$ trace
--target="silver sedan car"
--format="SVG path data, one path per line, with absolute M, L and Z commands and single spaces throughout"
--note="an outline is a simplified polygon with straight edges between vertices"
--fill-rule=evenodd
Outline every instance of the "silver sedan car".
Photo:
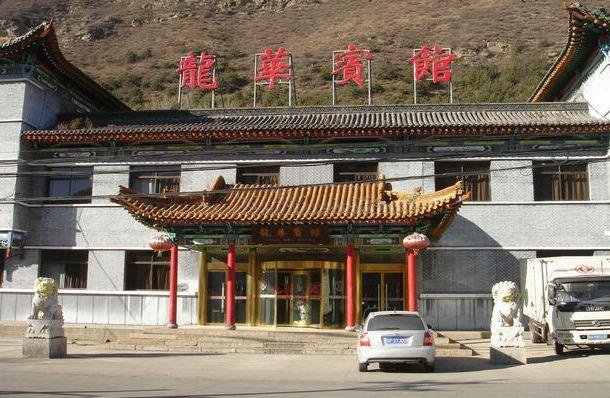
M 382 371 L 389 365 L 404 363 L 421 363 L 428 372 L 434 371 L 435 363 L 435 346 L 432 332 L 417 312 L 399 311 L 382 311 L 380 312 L 373 312 L 368 315 L 360 332 L 357 349 L 358 367 L 360 372 L 367 372 L 369 363 L 379 363 Z

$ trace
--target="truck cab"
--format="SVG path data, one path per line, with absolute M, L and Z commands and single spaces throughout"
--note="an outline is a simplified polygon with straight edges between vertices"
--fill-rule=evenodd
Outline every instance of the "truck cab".
M 562 354 L 565 347 L 571 346 L 597 348 L 597 347 L 610 348 L 610 257 L 598 256 L 588 257 L 556 257 L 528 259 L 521 264 L 521 279 L 523 302 L 523 314 L 529 318 L 529 324 L 533 342 L 546 342 L 554 344 L 556 354 Z
M 557 278 L 550 281 L 548 285 L 548 301 L 550 317 L 549 328 L 550 333 L 554 340 L 558 354 L 563 353 L 563 347 L 568 345 L 585 346 L 610 345 L 610 277 L 599 276 L 597 277 L 585 277 Z

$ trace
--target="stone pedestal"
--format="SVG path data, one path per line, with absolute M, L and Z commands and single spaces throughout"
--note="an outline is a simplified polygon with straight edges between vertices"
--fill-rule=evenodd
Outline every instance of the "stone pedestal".
M 502 364 L 506 365 L 511 364 L 527 364 L 527 356 L 523 336 L 523 332 L 524 328 L 520 326 L 504 326 L 495 328 L 492 331 L 490 353 L 490 360 L 492 364 Z
M 495 347 L 525 347 L 523 336 L 524 328 L 520 326 L 503 326 L 492 329 L 491 340 L 491 345 Z
M 46 338 L 30 338 L 24 337 L 23 341 L 22 350 L 23 355 L 30 358 L 45 358 L 49 359 L 56 358 L 63 358 L 67 356 L 67 341 L 66 337 Z
M 23 341 L 22 348 L 22 352 L 24 356 L 32 358 L 62 358 L 67 356 L 67 340 L 64 335 L 63 324 L 63 320 L 49 320 L 29 319 L 27 329 Z
M 527 355 L 525 347 L 498 347 L 490 346 L 490 361 L 492 364 L 503 365 L 527 364 Z

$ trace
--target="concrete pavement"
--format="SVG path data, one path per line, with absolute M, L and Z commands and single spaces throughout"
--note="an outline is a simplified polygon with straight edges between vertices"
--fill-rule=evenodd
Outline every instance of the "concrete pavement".
M 371 366 L 372 372 L 358 373 L 355 357 L 344 355 L 286 355 L 238 354 L 213 355 L 202 353 L 121 352 L 109 350 L 107 344 L 83 345 L 68 345 L 69 358 L 48 360 L 25 359 L 21 357 L 21 342 L 17 340 L 0 340 L 0 396 L 33 397 L 43 396 L 64 397 L 276 397 L 436 397 L 607 397 L 610 390 L 610 354 L 587 351 L 572 351 L 561 357 L 555 356 L 551 347 L 544 345 L 528 346 L 529 364 L 520 366 L 493 366 L 487 358 L 489 339 L 474 338 L 460 340 L 479 351 L 482 355 L 471 357 L 438 357 L 436 373 L 425 373 L 417 366 L 394 372 L 382 372 Z

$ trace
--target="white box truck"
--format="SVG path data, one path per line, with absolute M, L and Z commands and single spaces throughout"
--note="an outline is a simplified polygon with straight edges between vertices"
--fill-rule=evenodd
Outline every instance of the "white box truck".
M 529 319 L 529 325 L 533 342 L 546 342 L 554 344 L 555 351 L 559 356 L 563 353 L 564 347 L 572 346 L 610 349 L 610 257 L 598 256 L 588 257 L 556 257 L 527 259 L 521 262 L 521 283 L 523 312 Z

